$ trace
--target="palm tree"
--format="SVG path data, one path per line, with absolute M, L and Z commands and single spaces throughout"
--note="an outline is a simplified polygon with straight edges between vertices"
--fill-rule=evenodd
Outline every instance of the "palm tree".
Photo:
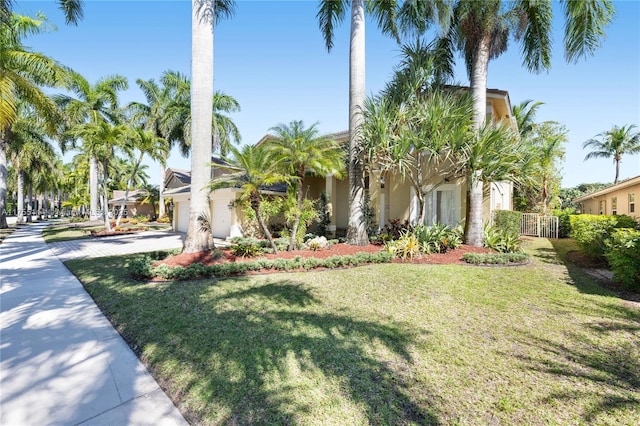
M 349 72 L 349 153 L 348 164 L 349 186 L 349 217 L 347 233 L 347 243 L 357 245 L 366 245 L 369 241 L 362 209 L 364 198 L 364 166 L 362 128 L 364 107 L 365 99 L 365 5 L 368 12 L 377 18 L 378 24 L 384 33 L 389 34 L 398 39 L 397 28 L 395 22 L 397 14 L 397 6 L 395 1 L 371 1 L 357 0 L 321 0 L 317 14 L 319 25 L 325 40 L 326 47 L 330 51 L 333 45 L 334 29 L 336 24 L 342 21 L 350 4 L 351 8 L 351 18 Z
M 119 226 L 126 204 L 130 190 L 133 186 L 144 156 L 148 155 L 152 160 L 159 161 L 164 164 L 168 155 L 169 148 L 166 140 L 156 136 L 153 131 L 136 128 L 128 138 L 128 148 L 138 150 L 139 154 L 127 182 L 122 204 L 116 222 L 116 227 Z
M 45 127 L 42 122 L 33 112 L 21 107 L 19 116 L 13 124 L 11 129 L 12 137 L 12 143 L 9 147 L 9 156 L 11 163 L 16 170 L 17 184 L 17 222 L 21 224 L 24 220 L 25 173 L 29 182 L 33 180 L 28 176 L 39 171 L 46 170 L 48 175 L 52 175 L 52 165 L 56 157 L 56 153 L 48 141 Z
M 66 69 L 49 57 L 29 50 L 22 45 L 22 38 L 30 34 L 42 33 L 44 21 L 13 14 L 9 23 L 0 25 L 0 87 L 2 87 L 2 96 L 0 96 L 0 228 L 7 228 L 5 207 L 7 191 L 7 151 L 11 143 L 11 128 L 18 115 L 18 104 L 22 102 L 32 107 L 37 114 L 43 119 L 48 130 L 53 132 L 62 118 L 56 105 L 41 88 L 42 86 L 57 87 L 63 87 L 69 83 L 69 75 Z
M 272 155 L 264 145 L 255 146 L 247 145 L 240 151 L 234 147 L 229 147 L 233 157 L 226 160 L 226 165 L 216 165 L 219 169 L 230 172 L 221 175 L 211 180 L 208 185 L 210 191 L 225 188 L 235 188 L 240 187 L 242 191 L 242 198 L 249 200 L 250 205 L 254 212 L 259 225 L 263 233 L 268 240 L 272 249 L 277 253 L 278 251 L 272 236 L 260 212 L 260 205 L 262 201 L 261 189 L 267 186 L 286 181 L 288 177 L 276 171 Z
M 113 125 L 104 121 L 100 121 L 97 123 L 86 123 L 75 126 L 71 131 L 72 136 L 83 139 L 83 149 L 91 156 L 96 158 L 101 163 L 103 175 L 102 181 L 103 185 L 103 199 L 102 203 L 104 212 L 104 217 L 105 229 L 108 233 L 111 229 L 109 218 L 106 211 L 108 204 L 108 188 L 109 164 L 110 160 L 114 157 L 114 152 L 117 147 L 121 147 L 125 144 L 129 132 L 129 128 L 123 125 Z
M 523 64 L 529 71 L 538 72 L 551 69 L 551 43 L 552 3 L 547 1 L 535 2 L 503 2 L 499 0 L 457 0 L 449 7 L 424 7 L 423 2 L 407 2 L 407 7 L 402 10 L 401 21 L 404 27 L 421 33 L 433 22 L 436 9 L 444 34 L 440 47 L 459 50 L 464 56 L 470 82 L 471 91 L 474 101 L 474 129 L 479 131 L 486 119 L 486 99 L 488 64 L 507 50 L 509 38 L 513 38 L 522 43 Z M 565 14 L 565 33 L 564 38 L 565 56 L 568 62 L 574 62 L 595 52 L 605 35 L 605 29 L 615 16 L 611 0 L 592 0 L 588 1 L 562 1 Z M 474 235 L 481 235 L 482 221 L 481 210 L 473 209 L 467 222 Z M 471 194 L 472 198 L 482 197 L 481 182 Z M 467 243 L 478 246 L 482 244 L 481 237 L 471 241 L 467 237 Z M 474 205 L 481 205 L 481 201 L 474 200 Z M 440 6 L 447 3 L 434 3 Z
M 273 155 L 277 166 L 281 168 L 283 174 L 290 176 L 295 181 L 296 189 L 296 207 L 288 250 L 292 251 L 296 246 L 297 234 L 302 211 L 304 192 L 304 181 L 306 173 L 322 176 L 331 174 L 340 177 L 344 172 L 345 165 L 344 152 L 336 141 L 319 135 L 316 123 L 305 129 L 303 121 L 293 121 L 288 125 L 280 123 L 269 130 L 275 133 L 274 137 L 270 139 L 267 148 Z
M 65 15 L 66 24 L 76 25 L 80 19 L 82 19 L 83 15 L 82 0 L 56 0 Z M 9 25 L 11 22 L 13 0 L 0 0 L 0 25 Z
M 191 168 L 191 194 L 189 220 L 188 228 L 182 252 L 189 253 L 209 250 L 214 247 L 210 226 L 202 226 L 202 219 L 210 216 L 210 206 L 208 194 L 204 190 L 211 177 L 211 168 L 210 161 L 211 157 L 213 92 L 213 33 L 214 25 L 223 17 L 230 17 L 234 11 L 235 3 L 231 0 L 192 0 L 192 11 L 191 98 L 191 120 L 192 143 Z
M 638 127 L 634 125 L 629 125 L 620 127 L 615 126 L 610 130 L 599 134 L 594 138 L 588 140 L 583 143 L 583 148 L 590 148 L 593 150 L 585 156 L 585 161 L 592 158 L 613 158 L 616 170 L 614 184 L 618 184 L 620 163 L 623 155 L 640 153 L 640 132 L 633 130 Z
M 88 123 L 93 124 L 104 122 L 115 124 L 120 118 L 118 108 L 118 91 L 128 89 L 128 82 L 125 76 L 118 75 L 108 76 L 99 79 L 93 86 L 80 74 L 74 73 L 71 90 L 75 96 L 60 94 L 55 96 L 56 103 L 65 110 L 65 127 L 70 130 L 75 126 Z M 98 164 L 95 157 L 90 156 L 90 219 L 94 221 L 97 217 L 98 191 Z M 73 134 L 66 131 L 66 135 Z
M 542 102 L 530 100 L 526 100 L 512 107 L 512 112 L 513 116 L 516 121 L 519 134 L 522 139 L 534 132 L 536 128 L 535 118 L 538 108 L 545 104 Z

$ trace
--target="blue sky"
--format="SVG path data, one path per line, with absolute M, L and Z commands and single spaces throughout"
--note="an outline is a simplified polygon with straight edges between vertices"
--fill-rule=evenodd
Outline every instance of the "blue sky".
M 216 26 L 214 56 L 215 88 L 235 97 L 243 109 L 232 116 L 242 134 L 242 143 L 255 143 L 274 125 L 302 119 L 308 125 L 318 121 L 320 130 L 327 133 L 345 130 L 348 126 L 348 58 L 349 28 L 348 20 L 336 29 L 334 49 L 328 54 L 315 18 L 317 1 L 238 1 L 235 17 Z M 592 182 L 613 182 L 615 170 L 611 160 L 584 160 L 582 142 L 615 125 L 640 124 L 640 1 L 618 1 L 616 19 L 609 28 L 603 47 L 592 57 L 572 65 L 565 62 L 562 46 L 563 19 L 559 5 L 555 3 L 553 64 L 549 73 L 531 74 L 522 67 L 519 44 L 512 42 L 508 52 L 489 64 L 488 87 L 508 90 L 512 105 L 528 99 L 545 102 L 538 115 L 538 121 L 554 120 L 564 124 L 570 132 L 563 168 L 563 187 Z M 135 83 L 136 79 L 159 78 L 163 71 L 170 69 L 190 73 L 190 1 L 85 1 L 84 18 L 77 27 L 67 27 L 54 1 L 16 1 L 15 10 L 20 13 L 32 15 L 41 10 L 59 29 L 55 32 L 31 37 L 24 43 L 79 72 L 92 82 L 103 76 L 118 74 L 128 77 L 130 89 L 121 96 L 121 103 L 144 100 Z M 399 47 L 393 40 L 381 35 L 373 22 L 367 21 L 367 94 L 373 94 L 383 88 L 399 58 Z M 620 177 L 625 178 L 640 174 L 640 155 L 623 157 Z M 190 162 L 173 151 L 168 166 L 190 169 Z M 460 84 L 469 84 L 463 63 L 459 58 L 456 79 Z M 149 162 L 152 183 L 158 183 L 159 174 L 157 166 Z

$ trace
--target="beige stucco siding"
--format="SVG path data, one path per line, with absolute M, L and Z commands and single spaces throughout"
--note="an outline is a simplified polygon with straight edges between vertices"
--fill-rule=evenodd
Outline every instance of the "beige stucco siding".
M 639 182 L 633 185 L 617 189 L 612 188 L 610 191 L 600 191 L 596 193 L 592 197 L 586 196 L 580 197 L 581 213 L 590 214 L 603 214 L 610 215 L 614 214 L 621 215 L 628 215 L 636 218 L 640 218 L 640 179 Z

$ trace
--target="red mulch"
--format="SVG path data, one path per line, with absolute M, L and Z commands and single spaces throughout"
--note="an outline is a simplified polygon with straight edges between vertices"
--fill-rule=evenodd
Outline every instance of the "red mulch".
M 208 265 L 219 263 L 249 261 L 262 258 L 271 259 L 276 259 L 280 258 L 289 259 L 299 256 L 306 258 L 312 257 L 319 258 L 325 258 L 337 255 L 351 255 L 364 252 L 371 253 L 377 253 L 385 248 L 379 245 L 357 246 L 345 244 L 334 244 L 328 249 L 319 250 L 315 251 L 311 250 L 298 250 L 290 252 L 284 251 L 277 254 L 266 254 L 256 258 L 244 258 L 234 256 L 229 249 L 222 249 L 224 257 L 216 260 L 212 259 L 210 252 L 185 253 L 176 255 L 156 263 L 158 264 L 165 264 L 172 267 L 179 266 L 185 267 L 193 263 L 201 263 Z M 463 255 L 468 252 L 479 253 L 489 253 L 490 249 L 464 245 L 459 248 L 442 254 L 433 254 L 426 256 L 417 257 L 412 260 L 393 259 L 394 263 L 439 264 L 466 264 L 462 259 Z

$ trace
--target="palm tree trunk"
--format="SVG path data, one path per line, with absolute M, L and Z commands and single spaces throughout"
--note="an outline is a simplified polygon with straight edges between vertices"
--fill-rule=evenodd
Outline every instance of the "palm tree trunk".
M 26 222 L 31 224 L 32 220 L 33 200 L 33 192 L 32 183 L 30 182 L 28 183 L 27 192 L 27 200 L 28 198 L 27 209 Z
M 8 224 L 6 218 L 6 208 L 7 186 L 7 177 L 8 173 L 7 166 L 7 159 L 6 155 L 8 147 L 8 134 L 10 130 L 7 126 L 0 135 L 0 229 L 8 228 Z
M 213 28 L 213 23 L 201 17 L 198 13 L 198 3 L 194 0 L 192 4 L 192 42 L 191 65 L 192 79 L 191 92 L 192 140 L 191 167 L 191 197 L 188 229 L 183 248 L 183 253 L 190 253 L 209 250 L 215 247 L 211 233 L 211 225 L 202 226 L 202 221 L 211 220 L 209 194 L 204 190 L 207 183 L 211 178 L 211 151 L 213 96 L 213 49 L 214 45 Z M 214 1 L 211 7 L 215 7 Z
M 482 247 L 483 243 L 482 226 L 482 209 L 483 187 L 483 183 L 480 177 L 481 171 L 474 171 L 474 176 L 469 176 L 467 179 L 467 184 L 468 216 L 465 225 L 466 244 L 478 247 Z
M 89 167 L 90 177 L 89 181 L 90 193 L 90 220 L 97 220 L 98 218 L 97 210 L 98 204 L 98 162 L 94 156 L 90 156 L 90 163 Z
M 160 173 L 159 196 L 159 204 L 158 217 L 162 217 L 166 214 L 165 209 L 164 193 L 165 187 L 165 179 L 166 169 L 164 164 L 160 164 Z M 165 161 L 166 163 L 166 158 Z
M 487 78 L 489 58 L 489 38 L 487 35 L 480 44 L 476 57 L 472 64 L 472 68 L 470 78 L 470 83 L 473 100 L 473 109 L 474 113 L 473 124 L 476 134 L 480 129 L 486 119 L 486 100 Z M 482 213 L 483 183 L 480 178 L 480 173 L 475 170 L 471 172 L 474 174 L 473 180 L 468 180 L 467 185 L 469 185 L 469 213 L 465 223 L 465 232 L 467 244 L 479 247 L 482 247 Z
M 618 183 L 619 178 L 620 160 L 616 158 L 614 161 L 615 161 L 616 171 L 615 176 L 614 185 Z
M 302 180 L 298 181 L 298 186 L 296 190 L 296 201 L 297 209 L 292 228 L 288 250 L 289 251 L 293 251 L 297 244 L 297 235 L 300 221 L 302 213 L 303 193 L 302 188 Z
M 365 31 L 364 0 L 352 0 L 349 72 L 349 160 L 348 168 L 349 180 L 349 213 L 347 235 L 347 243 L 360 246 L 367 245 L 369 242 L 362 210 L 364 198 L 364 184 L 361 125 L 363 120 L 362 115 L 365 97 Z
M 122 218 L 126 204 L 128 200 L 128 195 L 131 187 L 132 187 L 135 176 L 142 161 L 144 153 L 142 151 L 136 163 L 132 173 L 127 183 L 123 200 L 117 218 L 116 223 L 116 227 L 118 227 Z M 155 208 L 154 211 L 155 214 Z
M 107 186 L 108 176 L 108 159 L 103 162 L 103 209 L 104 215 L 105 231 L 110 233 L 111 229 L 110 221 L 108 213 L 108 190 Z
M 269 243 L 275 254 L 279 253 L 278 252 L 277 247 L 269 230 L 260 213 L 260 193 L 253 193 L 250 197 L 250 204 L 256 216 L 256 219 L 263 233 L 269 242 Z
M 24 221 L 24 173 L 21 167 L 17 165 L 17 209 L 17 214 L 16 223 L 23 223 Z

